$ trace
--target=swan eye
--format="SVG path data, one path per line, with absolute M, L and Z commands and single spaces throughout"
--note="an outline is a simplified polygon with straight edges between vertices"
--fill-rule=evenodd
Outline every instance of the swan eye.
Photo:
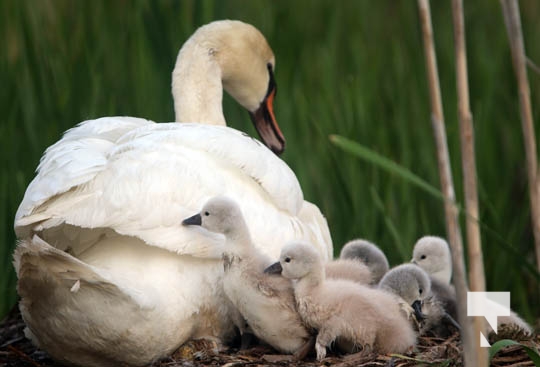
M 284 261 L 287 263 L 290 263 L 291 259 L 290 257 L 287 257 L 287 259 L 286 257 Z
M 419 290 L 419 294 L 422 294 L 423 293 L 423 289 L 420 288 Z
M 205 216 L 209 216 L 211 214 L 207 211 L 205 211 L 204 214 Z
M 420 257 L 422 260 L 426 258 L 426 255 L 423 255 Z

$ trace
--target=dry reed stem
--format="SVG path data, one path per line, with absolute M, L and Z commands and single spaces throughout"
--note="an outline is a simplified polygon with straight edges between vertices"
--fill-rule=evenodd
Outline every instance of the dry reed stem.
M 526 61 L 520 15 L 517 0 L 501 0 L 504 18 L 509 40 L 514 68 L 518 85 L 521 115 L 522 129 L 524 138 L 529 188 L 529 193 L 531 204 L 531 216 L 535 245 L 537 266 L 540 272 L 540 180 L 537 173 L 538 166 L 536 151 L 536 144 L 535 133 L 532 118 L 532 110 L 530 98 L 530 90 L 527 76 Z
M 456 83 L 458 99 L 458 109 L 460 132 L 464 192 L 465 196 L 467 245 L 469 257 L 469 283 L 471 291 L 486 292 L 483 258 L 478 218 L 479 218 L 474 139 L 472 116 L 470 109 L 465 37 L 465 33 L 463 13 L 463 0 L 452 0 L 452 6 L 456 68 Z M 487 336 L 484 318 L 476 316 L 473 321 L 475 339 L 473 343 L 476 350 L 476 366 L 488 366 L 488 358 L 487 349 L 480 346 L 479 337 L 481 332 Z
M 456 205 L 446 136 L 440 89 L 434 44 L 430 8 L 428 0 L 418 0 L 418 4 L 422 29 L 424 47 L 432 113 L 432 122 L 437 150 L 438 165 L 442 191 L 445 198 L 445 213 L 447 232 L 452 254 L 453 266 L 453 278 L 456 289 L 458 305 L 458 320 L 462 327 L 462 339 L 464 347 L 464 365 L 468 367 L 476 366 L 475 351 L 472 345 L 472 328 L 467 318 L 467 281 L 465 271 L 461 233 L 458 218 L 458 210 Z

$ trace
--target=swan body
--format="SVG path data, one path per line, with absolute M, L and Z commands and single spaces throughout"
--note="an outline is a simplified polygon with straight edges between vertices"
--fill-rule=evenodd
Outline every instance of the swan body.
M 284 147 L 284 140 L 273 116 L 272 101 L 275 91 L 272 73 L 274 62 L 273 55 L 262 35 L 252 26 L 236 21 L 220 21 L 201 27 L 180 51 L 173 77 L 173 90 L 177 120 L 185 123 L 159 123 L 131 117 L 109 117 L 86 121 L 65 133 L 62 139 L 47 149 L 18 209 L 15 219 L 15 229 L 19 242 L 14 254 L 21 313 L 26 323 L 28 337 L 58 361 L 85 366 L 143 365 L 165 356 L 190 338 L 210 337 L 226 341 L 233 333 L 229 303 L 225 302 L 222 284 L 223 269 L 220 248 L 225 242 L 223 236 L 211 236 L 182 227 L 181 220 L 195 211 L 211 196 L 226 195 L 240 203 L 242 210 L 253 214 L 246 221 L 250 230 L 259 240 L 256 245 L 261 253 L 275 258 L 279 255 L 282 243 L 292 239 L 308 239 L 326 260 L 332 252 L 331 238 L 324 218 L 316 206 L 303 200 L 301 188 L 294 174 L 286 164 L 276 156 Z M 222 85 L 251 114 L 263 140 L 273 151 L 251 137 L 225 126 L 221 108 Z

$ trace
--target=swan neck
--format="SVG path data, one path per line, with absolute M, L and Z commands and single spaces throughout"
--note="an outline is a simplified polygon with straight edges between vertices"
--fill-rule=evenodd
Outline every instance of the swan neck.
M 194 122 L 213 125 L 226 125 L 222 109 L 222 102 L 223 90 L 221 69 L 214 55 L 213 47 L 206 46 L 195 38 L 187 41 L 180 51 L 172 75 L 172 89 L 176 122 Z

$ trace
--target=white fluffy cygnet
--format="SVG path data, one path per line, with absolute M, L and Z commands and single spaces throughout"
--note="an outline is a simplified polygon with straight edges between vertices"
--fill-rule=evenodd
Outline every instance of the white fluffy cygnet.
M 368 241 L 361 239 L 356 239 L 346 243 L 343 247 L 340 254 L 340 259 L 351 259 L 360 261 L 368 267 L 372 276 L 372 284 L 377 284 L 389 268 L 389 263 L 383 251 L 376 245 Z
M 198 225 L 209 231 L 223 234 L 226 239 L 223 258 L 224 273 L 223 284 L 225 293 L 232 303 L 238 310 L 256 336 L 276 349 L 284 353 L 292 353 L 299 352 L 309 341 L 311 336 L 301 319 L 297 311 L 291 281 L 282 277 L 265 274 L 263 269 L 270 264 L 270 260 L 258 251 L 252 242 L 250 235 L 239 206 L 229 198 L 223 197 L 214 197 L 207 202 L 199 213 L 183 221 L 183 225 Z M 245 329 L 240 320 L 234 320 L 240 330 Z
M 434 236 L 424 236 L 417 241 L 414 247 L 413 256 L 411 262 L 417 265 L 427 272 L 431 279 L 431 286 L 432 292 L 443 305 L 444 309 L 453 319 L 457 319 L 457 311 L 456 294 L 454 286 L 450 284 L 452 273 L 452 261 L 448 243 L 442 238 Z
M 416 344 L 416 336 L 411 326 L 401 313 L 399 306 L 393 297 L 385 292 L 360 285 L 350 281 L 326 279 L 324 268 L 321 258 L 308 244 L 300 243 L 290 243 L 283 248 L 280 257 L 280 261 L 270 267 L 271 271 L 281 272 L 284 277 L 294 280 L 294 292 L 299 313 L 306 324 L 318 331 L 316 342 L 316 349 L 318 361 L 326 356 L 326 348 L 338 338 L 345 343 L 349 343 L 367 350 L 374 350 L 380 353 L 403 353 Z
M 442 238 L 434 236 L 424 236 L 417 241 L 413 250 L 413 257 L 411 261 L 426 271 L 432 278 L 437 279 L 443 283 L 450 284 L 452 273 L 452 262 L 451 255 L 448 243 Z

